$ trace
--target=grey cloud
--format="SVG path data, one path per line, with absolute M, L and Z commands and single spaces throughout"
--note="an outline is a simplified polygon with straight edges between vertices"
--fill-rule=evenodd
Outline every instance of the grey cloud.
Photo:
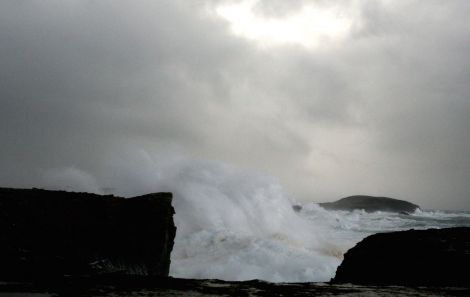
M 286 2 L 281 0 L 275 0 L 273 1 L 259 1 L 254 5 L 253 10 L 256 13 L 269 18 L 280 18 L 285 17 L 298 11 L 309 1 L 299 0 Z M 317 2 L 319 1 L 314 1 Z
M 470 208 L 469 190 L 470 163 L 466 153 L 470 150 L 469 86 L 470 66 L 467 57 L 470 48 L 468 14 L 470 7 L 467 2 L 411 1 L 404 3 L 381 1 L 348 2 L 344 9 L 355 9 L 360 12 L 353 34 L 339 46 L 323 49 L 309 49 L 285 45 L 262 50 L 251 41 L 232 34 L 228 24 L 208 11 L 219 1 L 142 1 L 134 3 L 103 1 L 5 1 L 0 4 L 0 137 L 0 185 L 5 186 L 58 186 L 68 184 L 76 188 L 97 188 L 94 178 L 110 185 L 115 174 L 110 164 L 141 149 L 152 154 L 185 154 L 190 157 L 223 161 L 274 175 L 299 199 L 330 200 L 356 193 L 387 195 L 408 199 L 431 208 Z M 281 18 L 309 2 L 260 1 L 255 12 L 267 17 Z M 132 168 L 133 181 L 125 192 L 130 194 L 138 191 L 139 180 L 143 174 Z M 341 2 L 319 1 L 317 5 L 340 5 Z

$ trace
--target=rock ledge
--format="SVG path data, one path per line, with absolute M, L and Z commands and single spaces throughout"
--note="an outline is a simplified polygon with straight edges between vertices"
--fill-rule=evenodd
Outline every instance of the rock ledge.
M 171 204 L 172 193 L 157 193 L 127 199 L 108 195 L 104 196 L 92 194 L 34 189 L 20 189 L 0 188 L 0 281 L 21 281 L 60 278 L 67 275 L 94 275 L 106 273 L 117 273 L 135 275 L 167 276 L 169 271 L 170 255 L 173 246 L 176 229 L 173 220 L 174 209 Z

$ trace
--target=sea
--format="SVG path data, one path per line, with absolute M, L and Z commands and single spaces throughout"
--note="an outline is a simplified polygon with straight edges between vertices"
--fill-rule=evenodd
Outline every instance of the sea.
M 410 214 L 379 212 L 368 213 L 362 210 L 346 211 L 325 210 L 314 202 L 299 203 L 274 179 L 268 176 L 243 172 L 231 167 L 199 164 L 196 168 L 191 166 L 172 174 L 174 198 L 176 232 L 175 243 L 171 257 L 170 275 L 178 278 L 216 279 L 236 281 L 258 279 L 273 282 L 325 282 L 330 280 L 334 275 L 343 258 L 344 253 L 366 237 L 375 233 L 414 229 L 443 228 L 459 226 L 470 226 L 470 211 L 450 211 L 419 209 Z M 292 205 L 301 205 L 301 211 L 295 211 Z

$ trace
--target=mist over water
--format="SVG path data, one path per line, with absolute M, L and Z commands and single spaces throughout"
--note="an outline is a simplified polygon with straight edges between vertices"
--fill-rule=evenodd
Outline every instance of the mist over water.
M 351 211 L 328 211 L 313 203 L 304 204 L 300 212 L 293 211 L 292 206 L 295 202 L 288 196 L 274 179 L 225 167 L 210 167 L 202 177 L 198 171 L 188 171 L 184 174 L 190 181 L 190 186 L 181 188 L 175 202 L 178 231 L 172 256 L 172 264 L 170 274 L 176 277 L 193 278 L 215 278 L 227 280 L 239 280 L 260 279 L 277 282 L 329 281 L 334 275 L 344 253 L 365 237 L 378 232 L 386 232 L 411 229 L 439 228 L 457 226 L 470 226 L 470 213 L 461 212 L 423 211 L 419 210 L 411 215 L 381 212 L 369 213 L 361 210 Z
M 411 215 L 405 215 L 381 212 L 369 213 L 362 211 L 328 211 L 313 203 L 303 203 L 301 212 L 295 212 L 291 205 L 299 203 L 285 191 L 275 178 L 258 173 L 245 171 L 222 163 L 189 159 L 181 156 L 151 156 L 143 151 L 135 156 L 119 159 L 109 163 L 106 171 L 100 175 L 93 176 L 76 168 L 70 168 L 48 173 L 47 180 L 50 186 L 65 189 L 69 186 L 71 190 L 96 191 L 96 187 L 112 189 L 113 193 L 129 197 L 151 192 L 170 191 L 174 193 L 175 221 L 177 228 L 174 248 L 171 257 L 170 276 L 187 278 L 214 278 L 228 280 L 239 280 L 260 279 L 277 282 L 327 281 L 333 277 L 344 253 L 364 237 L 374 233 L 410 229 L 438 228 L 456 226 L 470 226 L 470 212 L 418 211 Z
M 177 232 L 170 274 L 177 277 L 204 278 L 215 278 L 231 280 L 263 279 L 273 281 L 305 281 L 319 278 L 324 279 L 329 277 L 340 261 L 338 255 L 344 247 L 336 246 L 321 229 L 311 224 L 310 220 L 295 213 L 292 208 L 292 202 L 279 184 L 272 178 L 242 171 L 224 166 L 215 166 L 211 165 L 194 171 L 189 168 L 183 172 L 185 183 L 176 191 L 177 197 L 175 201 Z

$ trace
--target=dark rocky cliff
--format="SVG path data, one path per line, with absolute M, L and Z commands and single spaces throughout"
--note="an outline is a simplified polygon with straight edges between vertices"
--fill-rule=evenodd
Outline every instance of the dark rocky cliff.
M 167 276 L 169 271 L 170 255 L 176 230 L 173 220 L 174 209 L 171 204 L 172 193 L 157 193 L 126 199 L 110 195 L 104 196 L 85 193 L 75 193 L 60 191 L 14 189 L 0 188 L 0 280 L 31 280 L 61 278 L 65 275 L 93 275 L 105 273 L 116 273 L 161 276 Z
M 368 212 L 381 211 L 396 212 L 409 213 L 413 212 L 417 209 L 419 209 L 419 206 L 409 202 L 392 198 L 384 197 L 379 197 L 360 195 L 346 197 L 334 202 L 320 203 L 319 205 L 324 208 L 334 210 L 348 210 L 363 209 Z
M 420 230 L 415 230 L 387 233 L 381 233 L 369 236 L 347 252 L 342 263 L 338 268 L 332 283 L 348 283 L 370 285 L 445 286 L 470 287 L 470 275 L 468 271 L 470 264 L 470 228 L 466 227 L 453 228 Z

